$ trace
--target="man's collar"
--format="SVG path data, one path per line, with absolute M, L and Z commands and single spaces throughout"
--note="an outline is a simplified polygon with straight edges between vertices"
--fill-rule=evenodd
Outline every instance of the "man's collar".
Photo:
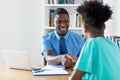
M 67 33 L 65 36 L 62 36 L 66 39 L 64 40 L 68 39 L 70 33 L 69 29 Z M 60 39 L 60 36 L 56 33 L 58 32 L 54 31 L 57 38 L 58 39 Z

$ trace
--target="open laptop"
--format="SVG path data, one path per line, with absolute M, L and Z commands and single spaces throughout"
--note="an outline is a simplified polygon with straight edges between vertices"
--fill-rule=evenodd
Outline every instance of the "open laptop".
M 5 63 L 8 68 L 19 69 L 27 70 L 31 70 L 31 66 L 30 61 L 28 54 L 28 52 L 27 51 L 13 50 L 3 50 L 3 54 Z

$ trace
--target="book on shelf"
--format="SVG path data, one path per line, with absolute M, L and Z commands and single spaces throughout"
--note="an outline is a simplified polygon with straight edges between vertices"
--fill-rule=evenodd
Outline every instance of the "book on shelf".
M 48 0 L 48 4 L 74 4 L 74 0 Z
M 88 1 L 96 1 L 102 3 L 103 3 L 103 0 L 85 0 Z
M 49 9 L 49 26 L 52 27 L 54 26 L 54 14 L 55 10 L 53 9 Z
M 113 43 L 114 42 L 120 49 L 120 36 L 107 36 L 106 38 L 110 39 Z
M 76 14 L 76 27 L 81 27 L 82 21 L 82 16 L 80 14 Z
M 61 0 L 60 4 L 66 4 L 66 0 Z
M 76 3 L 75 0 L 48 0 L 48 4 L 75 4 Z M 97 1 L 101 3 L 103 3 L 103 0 L 84 0 L 87 1 Z M 81 2 L 81 1 L 80 0 L 80 2 Z
M 71 14 L 69 15 L 70 21 L 70 27 L 76 27 L 76 14 Z
M 48 0 L 48 4 L 53 4 L 54 2 L 54 0 Z
M 69 15 L 70 19 L 70 27 L 78 28 L 81 27 L 82 20 L 82 16 L 79 14 L 71 14 Z
M 66 4 L 74 4 L 74 0 L 66 0 Z
M 98 2 L 103 3 L 103 0 L 98 0 Z
M 117 39 L 116 42 L 117 45 L 120 49 L 120 39 Z
M 110 40 L 112 40 L 115 44 L 117 40 L 120 39 L 120 36 L 110 36 Z

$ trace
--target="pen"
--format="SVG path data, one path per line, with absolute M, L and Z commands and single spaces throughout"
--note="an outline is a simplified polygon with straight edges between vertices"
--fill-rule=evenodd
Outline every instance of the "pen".
M 41 70 L 43 68 L 34 68 L 33 66 L 32 70 L 35 71 Z
M 45 70 L 42 69 L 40 70 L 36 70 L 35 73 L 43 72 Z

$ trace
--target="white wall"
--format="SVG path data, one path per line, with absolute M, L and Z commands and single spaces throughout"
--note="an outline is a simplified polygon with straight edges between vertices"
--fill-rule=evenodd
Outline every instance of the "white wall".
M 42 11 L 41 13 L 42 7 L 42 1 L 40 0 L 0 0 L 0 64 L 4 64 L 2 53 L 2 50 L 5 49 L 12 49 L 27 50 L 29 52 L 31 60 L 31 62 L 33 65 L 37 65 L 42 64 L 40 53 L 41 51 L 41 45 L 42 25 L 42 21 L 41 16 L 42 18 Z
M 105 36 L 109 36 L 113 35 L 113 31 L 112 27 L 113 23 L 112 25 L 113 21 L 113 19 L 109 19 L 106 23 Z M 113 10 L 113 0 L 103 0 L 105 5 L 106 4 L 109 5 Z
M 107 2 L 109 6 L 110 5 L 113 11 L 112 18 L 113 19 L 111 19 L 106 23 L 107 25 L 105 33 L 107 36 L 120 36 L 120 8 L 119 10 L 120 7 L 119 2 L 120 4 L 120 0 L 114 0 L 116 1 L 112 0 L 103 0 L 106 4 Z
M 41 50 L 41 42 L 42 30 L 41 32 L 42 28 L 42 13 L 41 11 L 43 7 L 42 6 L 42 2 L 39 0 L 22 0 L 21 3 L 21 26 L 20 30 L 21 28 L 20 32 L 21 30 L 21 41 L 20 45 L 21 43 L 21 48 L 24 49 L 28 50 L 30 54 L 32 64 L 38 65 L 42 63 L 40 54 Z
M 119 5 L 120 1 L 120 0 L 115 1 L 117 0 L 115 0 L 114 3 L 113 7 L 114 6 L 113 19 L 113 26 L 112 27 L 113 31 L 113 35 L 117 35 L 120 36 L 120 3 Z
M 0 0 L 0 63 L 3 63 L 2 54 L 1 54 L 3 49 L 9 49 L 7 48 L 14 49 L 18 49 L 20 46 L 20 30 L 19 32 L 20 24 L 20 4 L 18 0 Z
M 42 13 L 43 6 L 42 8 L 43 2 L 43 0 L 0 0 L 0 64 L 4 64 L 2 53 L 2 50 L 5 49 L 12 49 L 27 50 L 29 52 L 31 60 L 31 62 L 33 65 L 37 65 L 42 64 L 41 55 L 40 57 L 41 47 L 41 37 L 43 33 L 42 30 L 43 30 L 42 23 L 43 19 L 41 18 L 43 17 L 42 15 L 43 11 Z M 110 27 L 107 27 L 106 35 L 119 35 L 120 37 L 120 21 L 120 11 L 119 7 L 120 0 L 116 1 L 115 0 L 113 7 L 114 5 L 114 11 L 113 20 L 108 22 L 107 25 Z M 108 1 L 113 1 L 111 0 L 105 0 Z M 112 3 L 114 2 L 110 2 L 110 4 Z

